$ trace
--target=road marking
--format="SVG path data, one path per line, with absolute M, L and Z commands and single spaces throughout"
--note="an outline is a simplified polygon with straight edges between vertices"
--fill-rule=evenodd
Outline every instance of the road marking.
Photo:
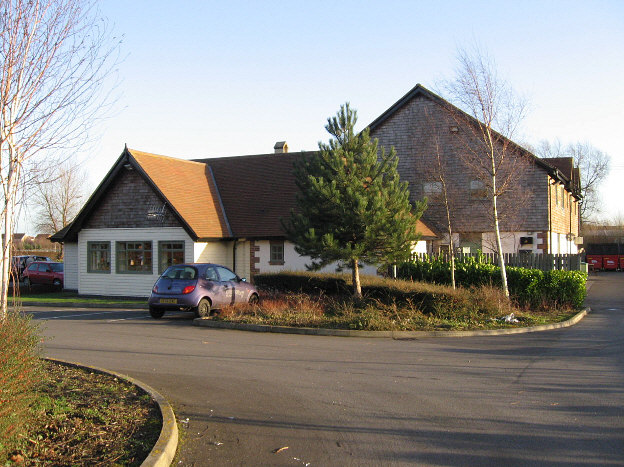
M 36 319 L 43 320 L 47 320 L 58 319 L 76 317 L 80 316 L 81 317 L 108 314 L 122 313 L 122 311 L 100 312 L 94 313 L 86 311 L 84 312 L 79 314 L 67 315 L 48 317 L 38 318 Z M 53 310 L 58 312 L 60 310 Z
M 141 316 L 139 317 L 135 317 L 116 319 L 111 319 L 107 320 L 108 323 L 113 322 L 129 320 L 145 319 L 152 318 L 149 316 Z

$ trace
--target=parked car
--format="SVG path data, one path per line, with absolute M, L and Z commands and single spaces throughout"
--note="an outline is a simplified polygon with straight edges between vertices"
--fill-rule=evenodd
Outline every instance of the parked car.
M 29 286 L 32 284 L 46 284 L 60 287 L 63 285 L 64 277 L 64 272 L 63 263 L 44 261 L 35 261 L 30 264 L 23 273 L 23 277 L 24 285 Z
M 148 302 L 150 313 L 153 318 L 161 318 L 167 310 L 188 310 L 193 311 L 197 317 L 208 317 L 212 309 L 218 309 L 224 306 L 243 303 L 256 303 L 258 299 L 258 293 L 255 287 L 239 277 L 227 267 L 221 265 L 208 263 L 195 263 L 173 265 L 166 269 L 154 285 Z
M 11 265 L 12 269 L 11 273 L 11 277 L 21 280 L 25 270 L 32 262 L 37 261 L 52 261 L 49 257 L 34 255 L 20 255 L 12 257 Z

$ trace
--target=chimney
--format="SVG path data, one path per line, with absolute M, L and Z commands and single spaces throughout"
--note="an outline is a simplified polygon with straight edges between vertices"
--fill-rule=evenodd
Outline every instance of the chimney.
M 288 146 L 286 142 L 287 141 L 277 141 L 274 146 L 274 150 L 275 154 L 286 153 L 288 153 Z

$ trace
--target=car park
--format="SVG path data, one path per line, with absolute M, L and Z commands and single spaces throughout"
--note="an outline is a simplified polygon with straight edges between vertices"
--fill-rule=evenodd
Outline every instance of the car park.
M 24 272 L 31 263 L 35 261 L 52 261 L 49 257 L 34 255 L 18 255 L 16 256 L 12 256 L 11 263 L 11 277 L 21 280 Z
M 25 270 L 23 274 L 23 279 L 24 285 L 28 286 L 35 284 L 53 285 L 58 287 L 62 287 L 64 279 L 64 268 L 62 263 L 47 261 L 34 261 Z
M 208 263 L 191 263 L 189 264 L 179 264 L 168 267 L 155 283 L 148 301 L 150 315 L 155 318 L 161 318 L 167 310 L 184 310 L 193 311 L 197 317 L 208 317 L 212 310 L 226 306 L 244 303 L 256 303 L 258 299 L 258 293 L 255 287 L 223 265 Z

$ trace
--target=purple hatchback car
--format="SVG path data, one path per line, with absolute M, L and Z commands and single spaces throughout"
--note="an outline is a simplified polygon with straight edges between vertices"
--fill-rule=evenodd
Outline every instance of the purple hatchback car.
M 206 317 L 210 315 L 211 309 L 217 309 L 224 306 L 242 303 L 258 303 L 258 293 L 255 287 L 239 277 L 229 269 L 221 265 L 205 263 L 194 263 L 192 264 L 177 264 L 166 269 L 156 282 L 148 301 L 150 314 L 154 318 L 161 318 L 167 310 L 189 310 L 194 312 L 197 317 Z

